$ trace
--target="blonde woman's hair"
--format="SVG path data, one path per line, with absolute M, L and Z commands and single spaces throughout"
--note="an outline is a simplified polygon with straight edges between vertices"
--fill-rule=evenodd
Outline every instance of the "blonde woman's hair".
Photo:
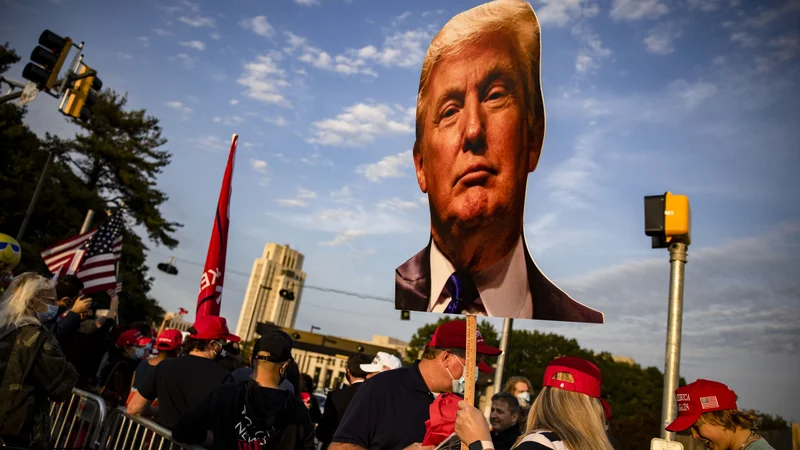
M 512 50 L 521 75 L 527 126 L 531 142 L 537 142 L 540 146 L 544 136 L 544 107 L 541 89 L 539 67 L 541 53 L 540 36 L 540 26 L 532 7 L 524 0 L 496 0 L 478 6 L 455 16 L 439 31 L 430 44 L 423 62 L 420 78 L 416 111 L 416 144 L 414 148 L 415 155 L 419 150 L 428 106 L 428 92 L 430 77 L 435 65 L 444 58 L 458 53 L 468 46 L 495 32 L 504 32 L 511 38 L 514 44 Z
M 581 393 L 545 386 L 537 397 L 530 409 L 526 431 L 520 438 L 515 446 L 526 436 L 538 430 L 552 431 L 558 436 L 569 450 L 614 450 L 608 439 L 605 428 L 605 419 L 603 409 L 600 400 Z M 555 376 L 556 380 L 574 382 L 573 378 L 570 373 L 559 372 Z
M 27 272 L 16 276 L 3 294 L 0 304 L 0 328 L 8 326 L 17 328 L 27 324 L 40 324 L 34 309 L 34 300 L 40 297 L 47 291 L 54 288 L 55 282 L 33 272 Z

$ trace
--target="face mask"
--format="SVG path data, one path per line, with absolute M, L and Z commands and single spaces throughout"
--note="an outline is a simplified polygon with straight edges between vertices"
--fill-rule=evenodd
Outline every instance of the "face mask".
M 447 368 L 445 365 L 445 367 L 452 380 L 452 392 L 456 394 L 463 395 L 465 391 L 466 371 L 466 367 L 456 358 L 463 369 L 462 375 L 459 379 L 455 379 Z M 475 382 L 478 378 L 478 372 L 476 369 L 475 374 Z
M 40 322 L 43 323 L 48 322 L 54 318 L 55 318 L 58 312 L 59 307 L 56 305 L 47 305 L 47 311 L 37 313 L 37 316 Z
M 516 396 L 521 407 L 527 407 L 530 403 L 531 397 L 529 392 L 522 392 L 516 395 Z
M 146 349 L 145 347 L 136 347 L 134 351 L 134 359 L 141 360 L 139 359 L 144 359 L 145 355 Z

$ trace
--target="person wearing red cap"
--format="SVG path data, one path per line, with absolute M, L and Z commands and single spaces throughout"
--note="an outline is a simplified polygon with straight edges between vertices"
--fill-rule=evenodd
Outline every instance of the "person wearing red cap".
M 126 406 L 129 403 L 142 384 L 155 372 L 155 367 L 164 360 L 174 358 L 178 356 L 182 342 L 183 337 L 180 331 L 175 329 L 168 329 L 163 331 L 158 335 L 154 346 L 159 351 L 156 357 L 145 360 L 137 366 L 132 383 L 131 392 L 126 402 Z M 153 407 L 157 407 L 157 398 L 153 403 Z
M 567 450 L 613 450 L 605 431 L 605 401 L 600 397 L 602 377 L 598 368 L 588 361 L 574 357 L 562 357 L 554 360 L 549 364 L 545 371 L 542 389 L 531 407 L 526 430 L 523 436 L 513 448 L 517 450 L 539 450 L 544 449 Z M 471 405 L 461 402 L 454 429 L 462 442 L 469 443 L 469 450 L 493 449 L 488 426 L 482 412 Z
M 198 318 L 190 329 L 184 345 L 184 355 L 179 357 L 167 360 L 157 365 L 153 375 L 144 380 L 138 391 L 128 404 L 128 413 L 132 415 L 141 415 L 155 413 L 151 408 L 152 401 L 158 398 L 159 406 L 156 414 L 158 423 L 168 428 L 174 427 L 185 412 L 202 401 L 209 393 L 222 384 L 230 381 L 230 373 L 216 361 L 226 356 L 223 348 L 227 342 L 238 342 L 240 338 L 230 333 L 225 319 L 217 316 L 203 316 Z
M 704 443 L 706 447 L 712 450 L 775 450 L 765 439 L 757 434 L 759 420 L 755 415 L 739 411 L 736 403 L 738 398 L 734 391 L 722 383 L 703 379 L 702 378 L 675 391 L 678 409 L 678 417 L 666 427 L 666 431 L 679 432 L 691 429 L 692 437 Z
M 151 343 L 152 339 L 144 335 L 136 329 L 129 329 L 120 334 L 115 343 L 116 348 L 110 352 L 109 361 L 102 370 L 100 380 L 99 393 L 107 402 L 111 408 L 124 404 L 130 395 L 131 384 L 135 371 L 144 358 L 148 347 Z
M 444 323 L 438 327 L 423 353 L 421 360 L 412 365 L 384 372 L 364 383 L 349 406 L 332 440 L 329 450 L 348 450 L 378 448 L 399 450 L 412 446 L 420 448 L 427 431 L 425 423 L 430 417 L 430 406 L 438 394 L 448 392 L 463 394 L 466 374 L 465 346 L 466 342 L 466 321 L 456 320 Z M 502 351 L 486 344 L 478 331 L 476 348 L 479 358 L 483 355 L 499 355 Z M 478 369 L 491 374 L 492 368 L 481 360 Z

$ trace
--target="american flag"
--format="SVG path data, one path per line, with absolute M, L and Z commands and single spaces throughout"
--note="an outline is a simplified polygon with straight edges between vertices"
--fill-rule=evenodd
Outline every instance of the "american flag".
M 75 273 L 84 284 L 84 294 L 88 294 L 109 289 L 117 289 L 117 281 L 115 264 L 119 261 L 122 245 L 123 218 L 121 209 L 99 228 L 59 243 L 52 247 L 45 250 L 41 254 L 49 270 L 58 277 Z
M 707 409 L 718 408 L 719 404 L 716 396 L 710 396 L 706 397 L 702 397 L 700 398 L 702 409 Z

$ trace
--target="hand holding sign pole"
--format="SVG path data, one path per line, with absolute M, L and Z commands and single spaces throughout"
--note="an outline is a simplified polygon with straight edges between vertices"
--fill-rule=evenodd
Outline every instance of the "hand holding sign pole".
M 208 315 L 219 316 L 225 269 L 227 242 L 229 223 L 229 206 L 232 189 L 232 178 L 235 161 L 235 153 L 239 135 L 235 134 L 232 137 L 231 147 L 218 202 L 207 258 L 201 280 L 196 313 L 197 317 Z

